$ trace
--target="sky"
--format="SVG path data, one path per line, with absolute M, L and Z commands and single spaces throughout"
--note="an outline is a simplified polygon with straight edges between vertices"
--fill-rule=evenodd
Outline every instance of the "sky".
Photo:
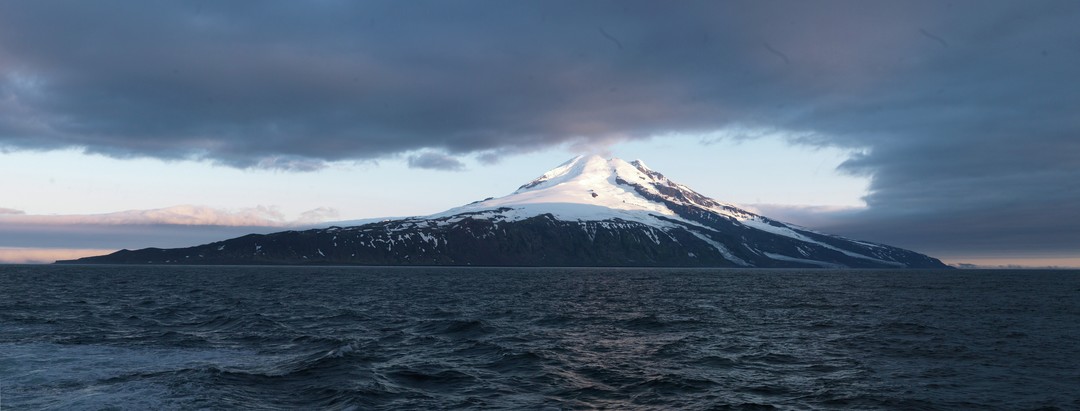
M 928 1 L 581 2 L 417 1 L 110 2 L 0 2 L 0 262 L 42 262 L 127 248 L 186 246 L 244 234 L 375 218 L 431 214 L 482 198 L 503 195 L 575 155 L 588 152 L 639 160 L 708 196 L 741 205 L 774 218 L 841 235 L 913 249 L 951 262 L 991 266 L 1080 266 L 1080 60 L 1080 2 Z

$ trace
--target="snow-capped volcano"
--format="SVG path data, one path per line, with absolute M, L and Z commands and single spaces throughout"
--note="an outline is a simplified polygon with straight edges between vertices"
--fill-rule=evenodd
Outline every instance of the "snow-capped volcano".
M 77 260 L 81 263 L 293 264 L 298 263 L 420 265 L 588 266 L 720 266 L 743 267 L 814 267 L 945 268 L 939 260 L 911 251 L 829 235 L 776 221 L 709 198 L 648 168 L 643 162 L 581 155 L 549 171 L 504 197 L 490 198 L 428 216 L 385 221 L 355 226 L 248 236 L 185 249 L 122 251 L 110 255 Z
M 575 157 L 521 187 L 510 195 L 476 202 L 431 216 L 436 218 L 465 213 L 490 213 L 500 215 L 509 220 L 521 219 L 547 213 L 560 220 L 573 221 L 594 221 L 620 219 L 662 226 L 669 225 L 671 219 L 682 220 L 677 213 L 663 200 L 684 206 L 692 206 L 741 220 L 753 220 L 757 215 L 708 198 L 651 170 L 640 160 L 628 162 L 618 158 L 605 159 L 597 155 Z
M 542 175 L 538 178 L 520 187 L 510 195 L 485 200 L 449 210 L 431 217 L 438 217 L 475 212 L 497 212 L 509 219 L 519 219 L 547 213 L 561 220 L 602 220 L 616 218 L 653 224 L 662 223 L 652 215 L 675 217 L 675 213 L 664 205 L 641 196 L 630 186 L 618 181 L 647 181 L 651 183 L 661 183 L 641 170 L 649 170 L 640 162 L 629 163 L 617 158 L 607 159 L 594 155 L 576 157 Z

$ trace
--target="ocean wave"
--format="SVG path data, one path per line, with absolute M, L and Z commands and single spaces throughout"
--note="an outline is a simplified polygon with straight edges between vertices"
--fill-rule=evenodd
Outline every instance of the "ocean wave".
M 567 269 L 522 270 L 409 268 L 169 267 L 154 268 L 51 266 L 0 270 L 0 382 L 4 409 L 328 409 L 335 410 L 472 408 L 493 409 L 944 409 L 952 408 L 1073 409 L 1080 407 L 1080 373 L 1072 366 L 1080 351 L 1073 342 L 1079 334 L 1080 276 L 1064 275 L 1031 280 L 1023 274 L 907 273 L 902 276 L 835 271 L 751 272 L 731 270 Z

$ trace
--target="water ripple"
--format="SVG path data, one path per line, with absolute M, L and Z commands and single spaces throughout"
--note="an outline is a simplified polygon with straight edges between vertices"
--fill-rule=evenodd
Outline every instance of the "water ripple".
M 767 271 L 648 269 L 520 269 L 408 268 L 0 266 L 0 383 L 3 407 L 34 409 L 414 409 L 480 408 L 485 409 L 951 409 L 955 408 L 1080 409 L 1080 344 L 1080 272 L 952 272 L 787 270 Z

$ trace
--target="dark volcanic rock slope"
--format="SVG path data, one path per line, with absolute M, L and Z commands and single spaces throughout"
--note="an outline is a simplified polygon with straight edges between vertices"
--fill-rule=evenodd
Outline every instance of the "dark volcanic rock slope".
M 485 200 L 429 217 L 392 220 L 363 225 L 246 236 L 189 248 L 124 250 L 109 255 L 69 261 L 79 263 L 166 264 L 322 264 L 532 266 L 633 266 L 945 268 L 939 260 L 907 250 L 828 235 L 775 221 L 711 199 L 673 182 L 639 162 L 592 157 L 577 157 L 502 198 Z

